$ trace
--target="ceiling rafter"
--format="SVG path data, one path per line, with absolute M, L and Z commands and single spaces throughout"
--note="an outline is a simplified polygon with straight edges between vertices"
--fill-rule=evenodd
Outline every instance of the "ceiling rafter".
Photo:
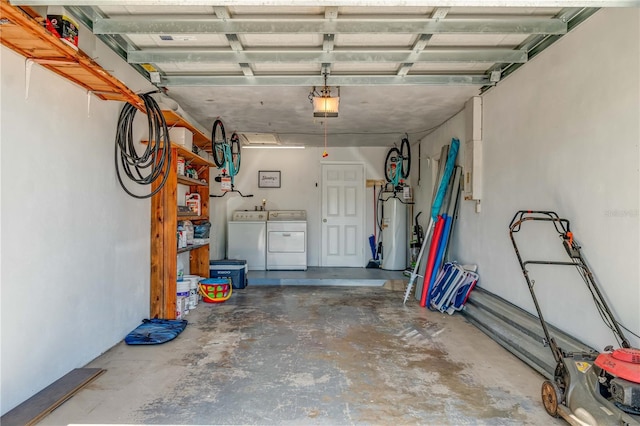
M 324 78 L 320 75 L 266 75 L 249 77 L 239 76 L 186 75 L 168 75 L 162 76 L 162 82 L 160 86 L 294 86 L 324 86 Z M 403 85 L 488 85 L 492 84 L 486 75 L 457 75 L 453 74 L 441 75 L 412 75 L 401 77 L 394 75 L 341 75 L 331 74 L 329 83 L 333 86 Z
M 227 41 L 229 42 L 229 45 L 233 51 L 242 51 L 244 50 L 244 46 L 242 44 L 239 40 L 236 34 L 226 34 Z
M 428 5 L 435 7 L 534 7 L 538 8 L 557 7 L 597 8 L 602 7 L 638 7 L 638 0 L 429 0 Z M 293 6 L 292 0 L 129 0 L 127 4 L 141 6 L 233 6 L 237 7 L 244 6 Z M 302 7 L 357 6 L 362 7 L 425 7 L 425 0 L 295 0 L 295 6 Z M 12 5 L 45 6 L 121 6 L 124 0 L 9 0 Z
M 334 50 L 335 34 L 329 34 L 325 33 L 323 36 L 323 51 L 328 53 Z M 325 20 L 336 20 L 338 17 L 338 7 L 327 7 L 325 10 Z M 324 61 L 323 62 L 321 70 L 321 75 L 326 75 L 328 76 L 331 72 L 332 62 Z
M 218 19 L 224 20 L 229 19 L 231 18 L 226 7 L 217 6 L 215 7 L 214 8 L 214 12 L 216 15 Z
M 127 60 L 131 63 L 226 63 L 233 62 L 256 63 L 329 63 L 342 62 L 397 63 L 412 62 L 463 63 L 494 63 L 498 62 L 523 63 L 527 61 L 527 52 L 523 50 L 518 50 L 503 48 L 430 49 L 417 52 L 404 50 L 336 50 L 329 52 L 317 50 L 259 50 L 225 51 L 213 49 L 200 49 L 192 48 L 186 49 L 162 48 L 160 49 L 147 49 L 129 52 Z
M 225 34 L 226 37 L 232 50 L 236 52 L 243 51 L 244 47 L 238 38 L 237 34 Z M 217 6 L 219 7 L 214 7 L 214 11 L 218 19 L 223 20 L 227 20 L 232 19 L 226 7 Z M 250 63 L 246 62 L 239 62 L 238 64 L 242 71 L 245 76 L 249 77 L 254 75 L 253 70 Z M 152 61 L 144 61 L 147 62 L 154 62 Z
M 248 77 L 250 76 L 254 76 L 253 70 L 252 69 L 249 63 L 239 63 L 239 65 L 244 75 Z
M 433 34 L 421 34 L 418 38 L 414 44 L 412 48 L 413 52 L 410 56 L 400 67 L 397 72 L 397 75 L 404 76 L 408 74 L 414 63 L 413 56 L 417 56 L 428 44 Z M 443 19 L 448 13 L 450 8 L 446 7 L 441 8 L 435 8 L 431 15 L 431 19 Z
M 133 17 L 99 18 L 94 22 L 93 29 L 94 34 L 170 34 L 187 33 L 191 34 L 212 33 L 238 34 L 243 33 L 260 34 L 305 33 L 353 34 L 370 33 L 389 33 L 452 34 L 457 33 L 480 34 L 566 34 L 567 24 L 559 19 L 537 18 L 503 19 L 448 19 L 444 20 L 430 19 L 364 19 L 342 18 L 334 20 L 316 19 L 247 19 L 237 18 L 226 20 L 196 16 L 185 17 L 148 16 L 137 15 Z
M 324 34 L 323 39 L 323 49 L 325 52 L 329 52 L 333 50 L 334 49 L 335 35 L 333 34 Z

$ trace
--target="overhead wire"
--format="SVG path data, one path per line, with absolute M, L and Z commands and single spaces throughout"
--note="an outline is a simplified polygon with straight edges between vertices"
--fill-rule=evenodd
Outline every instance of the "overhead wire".
M 121 186 L 126 193 L 135 198 L 142 199 L 150 198 L 159 192 L 166 182 L 169 173 L 162 171 L 171 169 L 171 150 L 166 122 L 159 106 L 150 93 L 140 95 L 145 105 L 148 128 L 148 142 L 143 153 L 139 154 L 133 136 L 133 124 L 138 109 L 130 103 L 125 104 L 119 117 L 116 135 L 114 156 L 117 178 Z M 152 191 L 145 195 L 138 195 L 128 189 L 123 180 L 121 173 L 121 169 L 130 180 L 139 185 L 151 185 L 158 179 L 162 177 L 160 184 Z

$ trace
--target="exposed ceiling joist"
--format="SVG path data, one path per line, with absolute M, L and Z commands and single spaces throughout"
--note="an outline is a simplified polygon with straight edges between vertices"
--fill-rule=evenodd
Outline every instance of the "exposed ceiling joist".
M 239 64 L 243 73 L 246 77 L 250 77 L 254 76 L 253 70 L 251 69 L 250 64 L 246 63 L 241 63 Z
M 435 7 L 569 7 L 587 7 L 591 8 L 608 7 L 640 7 L 640 0 L 429 0 L 428 5 Z M 262 6 L 290 6 L 295 4 L 291 0 L 127 0 L 127 4 L 133 6 Z M 296 0 L 295 6 L 304 7 L 322 7 L 337 6 L 366 7 L 425 7 L 425 0 Z M 11 4 L 17 5 L 40 6 L 118 6 L 123 4 L 123 0 L 10 0 Z
M 323 50 L 328 53 L 334 49 L 335 45 L 335 34 L 323 34 Z M 338 17 L 338 7 L 327 7 L 325 10 L 325 20 L 336 20 Z M 331 72 L 332 61 L 323 61 L 321 72 L 324 77 L 328 76 Z
M 231 18 L 230 14 L 229 14 L 227 9 L 224 7 L 217 6 L 215 7 L 214 8 L 214 12 L 216 15 L 218 19 L 227 19 Z
M 235 34 L 245 33 L 262 34 L 310 33 L 350 34 L 367 33 L 414 33 L 429 34 L 448 33 L 491 34 L 566 34 L 567 24 L 559 19 L 538 18 L 500 19 L 445 19 L 447 20 L 413 18 L 409 19 L 361 19 L 341 18 L 336 20 L 314 19 L 235 19 L 223 20 L 198 16 L 175 16 L 171 17 L 161 16 L 144 16 L 138 15 L 134 17 L 99 18 L 94 22 L 93 29 L 94 34 L 180 34 L 218 33 Z
M 403 77 L 407 75 L 411 69 L 414 64 L 413 62 L 409 63 L 402 63 L 398 69 L 396 74 L 400 77 Z
M 449 13 L 450 9 L 449 7 L 439 7 L 434 10 L 431 16 L 431 18 L 436 19 L 444 19 L 448 13 Z
M 527 52 L 523 50 L 493 48 L 489 49 L 448 49 L 426 50 L 415 53 L 404 50 L 382 51 L 363 51 L 357 50 L 324 52 L 317 50 L 265 51 L 228 51 L 197 49 L 168 49 L 150 49 L 128 52 L 128 63 L 135 63 L 269 63 L 324 63 L 347 62 L 389 62 L 393 63 L 412 62 L 465 63 L 494 63 L 498 62 L 523 63 L 527 61 Z
M 338 18 L 338 8 L 336 7 L 327 7 L 325 11 L 325 19 L 330 20 L 334 20 Z
M 229 45 L 233 51 L 241 51 L 244 49 L 237 36 L 238 35 L 232 34 L 226 34 L 226 37 L 229 43 Z
M 397 75 L 404 76 L 408 74 L 413 65 L 417 60 L 417 59 L 428 44 L 432 37 L 432 34 L 421 34 L 416 41 L 412 47 L 412 51 L 405 60 L 402 66 L 397 70 Z M 435 13 L 442 9 L 436 9 Z
M 334 49 L 334 46 L 335 38 L 334 34 L 324 34 L 323 37 L 323 50 L 327 52 L 328 52 Z
M 310 75 L 306 76 L 296 75 L 256 76 L 252 77 L 238 76 L 185 75 L 164 75 L 160 86 L 168 87 L 173 86 L 320 86 L 324 85 L 324 78 L 320 75 Z M 458 86 L 467 85 L 491 85 L 488 76 L 482 75 L 412 75 L 401 77 L 394 75 L 335 75 L 331 74 L 328 84 L 344 86 L 395 85 L 454 85 Z
M 413 46 L 412 49 L 415 53 L 418 53 L 424 49 L 425 49 L 429 42 L 432 36 L 431 34 L 422 34 Z
M 349 136 L 333 136 L 334 143 L 349 146 L 386 146 L 390 135 L 399 131 L 420 134 L 434 128 L 456 113 L 468 98 L 489 89 L 595 12 L 594 6 L 630 6 L 629 2 L 488 0 L 475 1 L 403 0 L 211 0 L 77 0 L 81 4 L 105 4 L 104 8 L 70 7 L 65 8 L 148 79 L 148 69 L 155 69 L 160 79 L 156 86 L 167 89 L 171 97 L 199 123 L 210 123 L 212 117 L 223 115 L 232 128 L 252 132 L 268 132 L 280 135 L 283 145 L 300 143 L 301 135 L 320 135 L 317 121 L 311 119 L 308 97 L 309 87 L 340 87 L 345 120 L 333 121 L 333 131 Z M 321 146 L 320 138 L 304 141 L 312 146 Z M 50 5 L 58 0 L 24 0 Z M 59 0 L 68 6 L 76 0 Z

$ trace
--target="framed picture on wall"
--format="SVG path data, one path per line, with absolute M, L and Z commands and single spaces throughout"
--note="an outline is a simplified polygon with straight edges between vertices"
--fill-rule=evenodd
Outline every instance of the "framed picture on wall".
M 281 188 L 281 171 L 258 171 L 258 186 L 261 188 Z

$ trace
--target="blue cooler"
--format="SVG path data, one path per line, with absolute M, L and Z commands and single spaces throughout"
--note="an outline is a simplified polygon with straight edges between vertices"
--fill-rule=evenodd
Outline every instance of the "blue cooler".
M 247 274 L 248 268 L 246 260 L 240 260 L 227 259 L 223 260 L 216 260 L 210 261 L 210 278 L 223 278 L 230 277 L 232 282 L 233 289 L 244 289 L 247 285 Z

